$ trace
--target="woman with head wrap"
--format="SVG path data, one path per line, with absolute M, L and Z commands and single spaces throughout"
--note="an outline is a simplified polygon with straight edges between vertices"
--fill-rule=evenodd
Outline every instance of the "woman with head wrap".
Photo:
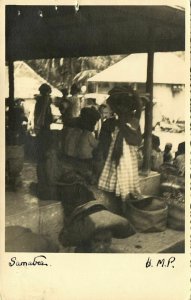
M 110 133 L 110 143 L 108 151 L 105 148 L 105 155 L 107 152 L 107 156 L 103 170 L 99 179 L 98 186 L 102 190 L 110 192 L 114 192 L 116 196 L 120 196 L 122 202 L 122 206 L 124 209 L 126 200 L 128 199 L 130 194 L 139 194 L 140 192 L 138 172 L 137 153 L 137 148 L 141 141 L 141 134 L 139 126 L 139 121 L 142 109 L 142 104 L 138 95 L 129 87 L 122 87 L 120 88 L 113 88 L 109 93 L 110 97 L 108 98 L 107 103 L 111 108 L 113 112 L 117 115 L 117 119 L 113 119 L 112 122 L 111 127 L 107 126 L 107 134 Z

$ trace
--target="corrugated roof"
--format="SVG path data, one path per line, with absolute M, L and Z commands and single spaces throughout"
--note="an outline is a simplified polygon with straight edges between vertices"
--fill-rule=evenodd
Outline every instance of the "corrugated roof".
M 118 82 L 145 83 L 147 74 L 147 53 L 141 53 L 139 54 L 132 54 L 110 67 L 92 77 L 87 81 L 96 82 Z M 154 58 L 154 70 L 153 79 L 154 83 L 173 84 L 185 84 L 185 76 L 186 72 L 185 65 L 185 61 L 174 53 L 155 53 Z
M 61 98 L 62 94 L 58 89 L 54 87 L 43 78 L 39 75 L 29 66 L 24 62 L 23 61 L 19 61 L 14 63 L 14 85 L 15 91 L 14 89 L 15 98 L 19 98 L 30 99 L 34 98 L 34 95 L 39 93 L 39 91 L 38 90 L 41 84 L 46 83 L 50 85 L 52 90 L 52 96 L 57 96 Z M 9 97 L 9 90 L 8 71 L 8 67 L 6 67 L 6 97 Z

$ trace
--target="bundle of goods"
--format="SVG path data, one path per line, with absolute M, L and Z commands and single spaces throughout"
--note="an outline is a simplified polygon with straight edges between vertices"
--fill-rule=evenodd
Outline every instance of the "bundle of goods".
M 183 176 L 179 176 L 176 168 L 173 166 L 167 164 L 163 166 L 163 167 L 161 175 L 161 180 L 160 193 L 161 195 L 165 200 L 168 206 L 168 219 L 167 226 L 170 228 L 183 231 L 185 228 L 185 177 Z
M 163 184 L 162 186 L 161 184 L 161 193 L 166 202 L 168 206 L 168 221 L 167 223 L 168 227 L 177 230 L 182 230 L 182 232 L 185 228 L 185 195 L 184 191 L 180 186 L 172 184 L 172 185 L 167 184 Z

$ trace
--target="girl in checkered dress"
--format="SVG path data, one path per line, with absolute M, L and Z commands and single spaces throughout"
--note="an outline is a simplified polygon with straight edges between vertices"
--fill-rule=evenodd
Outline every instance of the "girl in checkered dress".
M 141 142 L 141 134 L 139 124 L 139 120 L 141 115 L 142 107 L 141 101 L 138 95 L 129 87 L 125 87 L 121 88 L 113 88 L 109 93 L 110 96 L 107 101 L 108 104 L 117 116 L 117 118 L 108 120 L 108 124 L 105 124 L 108 133 L 104 134 L 104 128 L 100 135 L 100 142 L 103 146 L 108 144 L 108 137 L 110 141 L 108 150 L 104 149 L 105 154 L 107 152 L 105 164 L 99 179 L 98 186 L 101 189 L 108 192 L 113 192 L 120 197 L 123 203 L 127 200 L 130 194 L 140 194 L 140 190 L 138 172 L 138 166 L 137 153 L 138 147 Z M 107 141 L 105 138 L 107 134 Z

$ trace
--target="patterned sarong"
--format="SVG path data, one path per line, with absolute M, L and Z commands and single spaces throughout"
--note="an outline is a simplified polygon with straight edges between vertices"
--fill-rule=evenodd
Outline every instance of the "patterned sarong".
M 105 191 L 111 192 L 115 192 L 116 196 L 121 196 L 122 200 L 125 201 L 130 193 L 135 194 L 140 193 L 139 178 L 138 173 L 137 146 L 131 146 L 126 143 L 125 138 L 123 141 L 123 154 L 120 159 L 118 167 L 115 162 L 116 161 L 112 161 L 111 158 L 114 146 L 118 131 L 117 127 L 113 134 L 113 138 L 110 146 L 108 156 L 105 163 L 103 170 L 99 179 L 98 187 Z

